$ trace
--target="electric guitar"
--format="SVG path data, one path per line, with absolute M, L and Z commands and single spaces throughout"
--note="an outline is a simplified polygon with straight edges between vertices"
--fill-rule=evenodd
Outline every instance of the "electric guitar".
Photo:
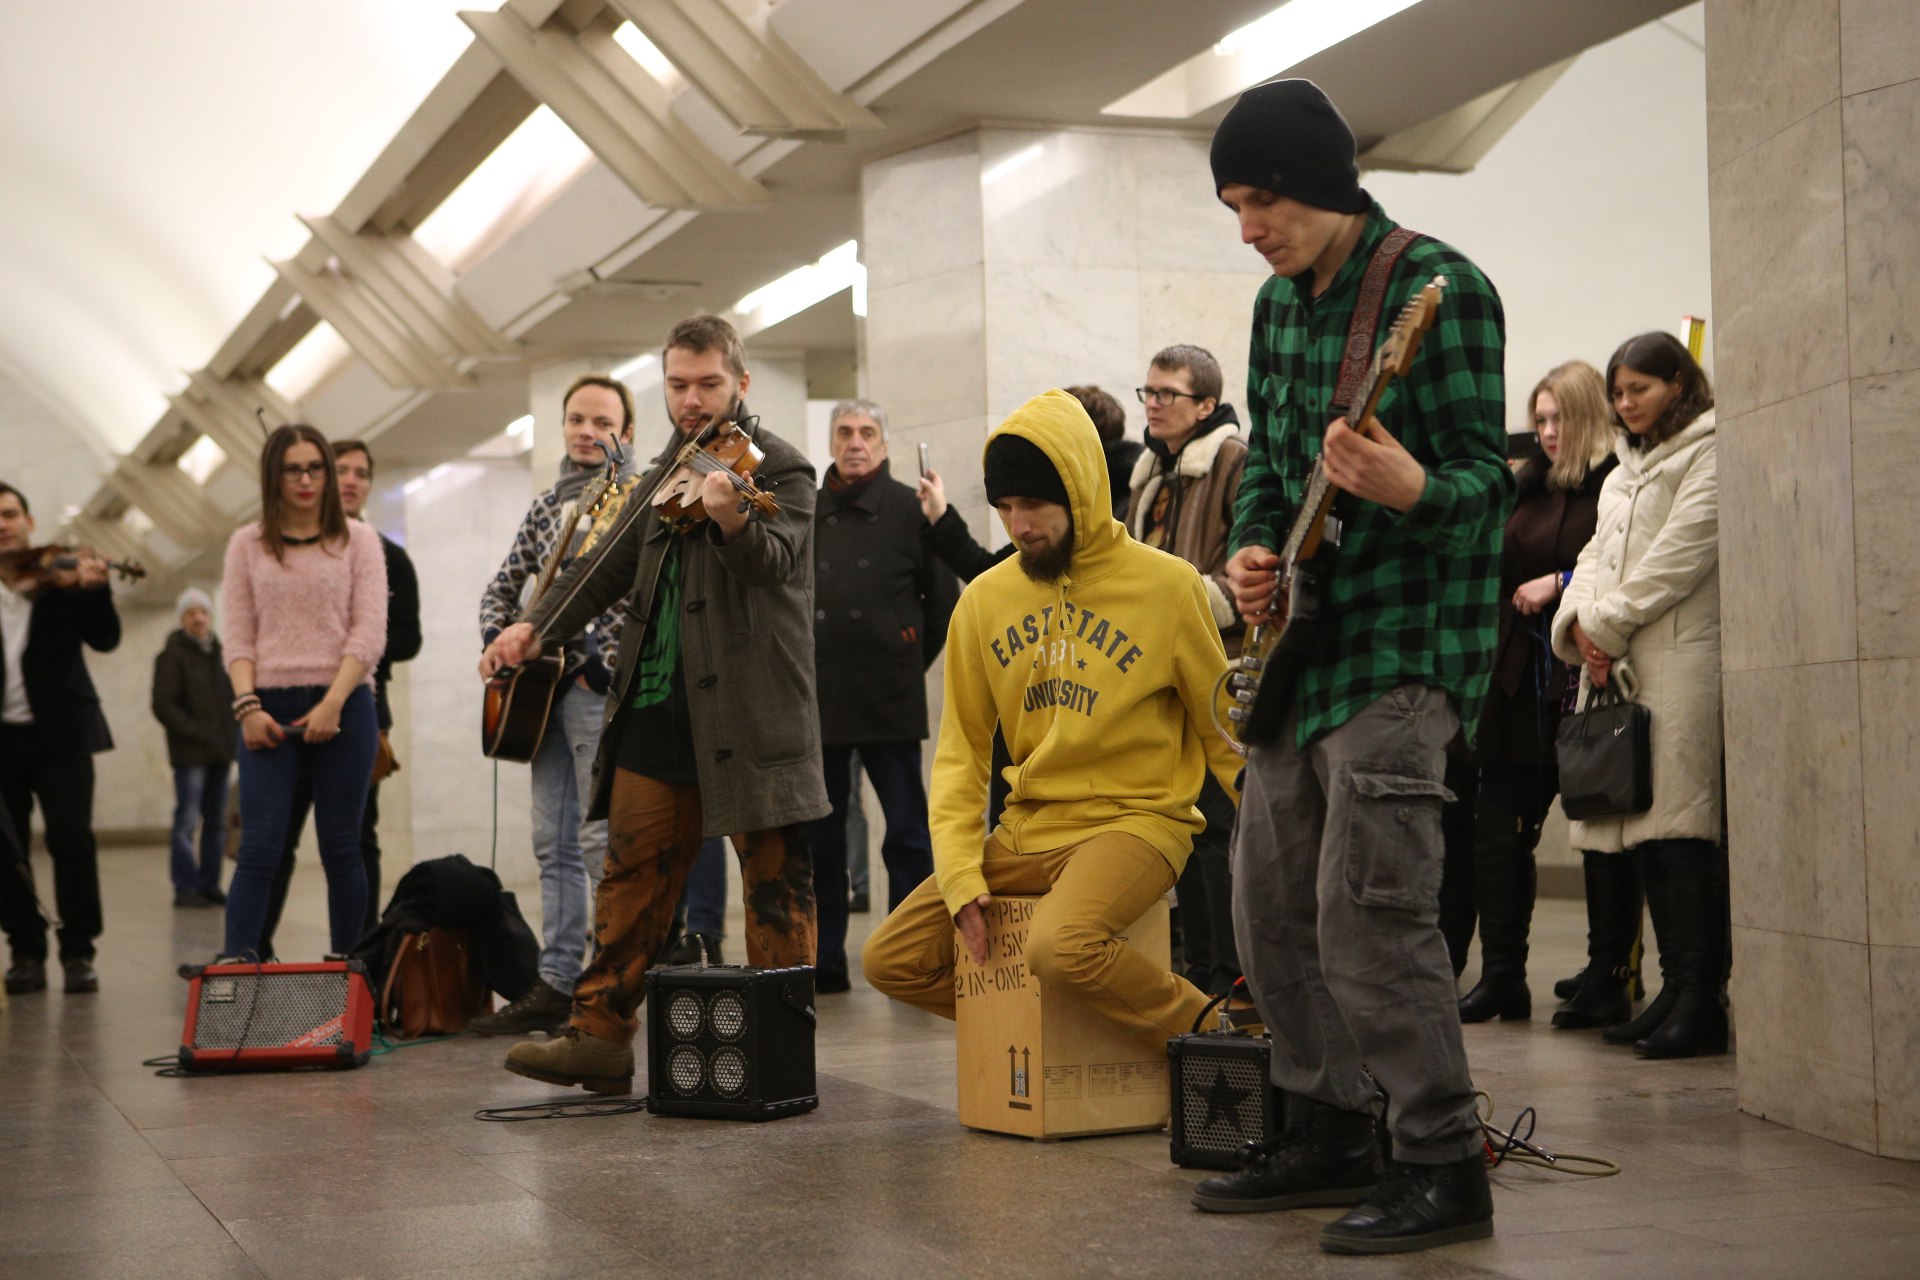
M 1337 492 L 1318 456 L 1311 469 L 1297 512 L 1279 554 L 1275 599 L 1286 601 L 1285 617 L 1249 629 L 1239 661 L 1217 681 L 1213 708 L 1216 731 L 1243 757 L 1249 744 L 1266 744 L 1277 736 L 1290 693 L 1302 667 L 1318 649 L 1325 632 L 1324 582 L 1340 538 L 1339 521 L 1331 514 Z M 1407 374 L 1424 333 L 1432 326 L 1447 279 L 1436 275 L 1403 309 L 1376 352 L 1347 416 L 1356 425 L 1373 414 L 1390 380 Z

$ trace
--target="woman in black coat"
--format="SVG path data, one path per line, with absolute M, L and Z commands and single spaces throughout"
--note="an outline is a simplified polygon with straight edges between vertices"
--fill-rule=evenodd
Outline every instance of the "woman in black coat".
M 1534 387 L 1528 406 L 1545 457 L 1532 460 L 1520 471 L 1517 503 L 1505 527 L 1499 631 L 1493 674 L 1475 745 L 1480 777 L 1475 811 L 1473 885 L 1481 942 L 1481 980 L 1459 1003 L 1462 1022 L 1530 1018 L 1531 1000 L 1525 972 L 1537 877 L 1534 854 L 1547 810 L 1559 790 L 1553 742 L 1572 669 L 1554 657 L 1547 642 L 1553 611 L 1580 552 L 1594 532 L 1601 481 L 1614 464 L 1605 388 L 1600 373 L 1582 361 L 1571 361 L 1554 369 Z

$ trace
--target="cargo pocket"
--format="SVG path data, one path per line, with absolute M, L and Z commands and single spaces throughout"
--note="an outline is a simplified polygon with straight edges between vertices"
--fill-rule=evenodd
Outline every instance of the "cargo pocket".
M 1352 898 L 1362 905 L 1407 910 L 1435 910 L 1443 867 L 1442 806 L 1456 797 L 1438 781 L 1387 772 L 1354 770 L 1350 775 L 1344 852 L 1347 883 Z

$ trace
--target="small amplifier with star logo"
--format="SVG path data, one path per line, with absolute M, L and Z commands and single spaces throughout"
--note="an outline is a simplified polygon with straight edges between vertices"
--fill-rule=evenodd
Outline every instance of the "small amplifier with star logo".
M 1271 1082 L 1271 1039 L 1239 1032 L 1209 1032 L 1176 1036 L 1167 1041 L 1171 1101 L 1170 1157 L 1175 1166 L 1227 1170 L 1240 1168 L 1242 1147 L 1249 1142 L 1270 1142 L 1278 1136 L 1283 1121 L 1282 1094 Z

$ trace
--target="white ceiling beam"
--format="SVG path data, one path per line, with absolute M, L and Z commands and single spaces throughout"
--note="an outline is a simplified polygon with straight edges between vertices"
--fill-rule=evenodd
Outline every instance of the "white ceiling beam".
M 809 64 L 778 40 L 763 19 L 751 23 L 724 0 L 612 0 L 612 7 L 634 23 L 744 134 L 834 140 L 849 130 L 883 129 L 882 121 L 865 107 L 830 88 Z
M 125 458 L 104 480 L 130 504 L 141 508 L 166 535 L 183 546 L 194 546 L 226 536 L 231 530 L 231 523 L 190 477 L 176 465 L 144 463 Z
M 725 164 L 674 115 L 666 91 L 611 39 L 616 23 L 603 21 L 578 34 L 555 25 L 535 30 L 511 8 L 495 12 L 460 11 L 459 16 L 527 91 L 548 105 L 616 175 L 650 206 L 671 209 L 723 207 L 769 200 L 767 189 Z
M 1427 121 L 1381 140 L 1359 156 L 1361 168 L 1414 172 L 1468 173 L 1578 59 L 1568 58 L 1487 93 Z
M 414 334 L 382 304 L 366 282 L 330 270 L 312 271 L 296 259 L 271 261 L 271 265 L 385 382 L 397 389 L 433 388 L 451 390 L 470 388 L 474 380 L 447 363 L 443 357 Z
M 520 345 L 496 331 L 459 295 L 452 272 L 425 250 L 409 233 L 350 232 L 335 219 L 327 216 L 302 217 L 302 221 L 335 256 L 350 276 L 364 286 L 422 344 L 450 360 L 516 357 L 523 353 Z

